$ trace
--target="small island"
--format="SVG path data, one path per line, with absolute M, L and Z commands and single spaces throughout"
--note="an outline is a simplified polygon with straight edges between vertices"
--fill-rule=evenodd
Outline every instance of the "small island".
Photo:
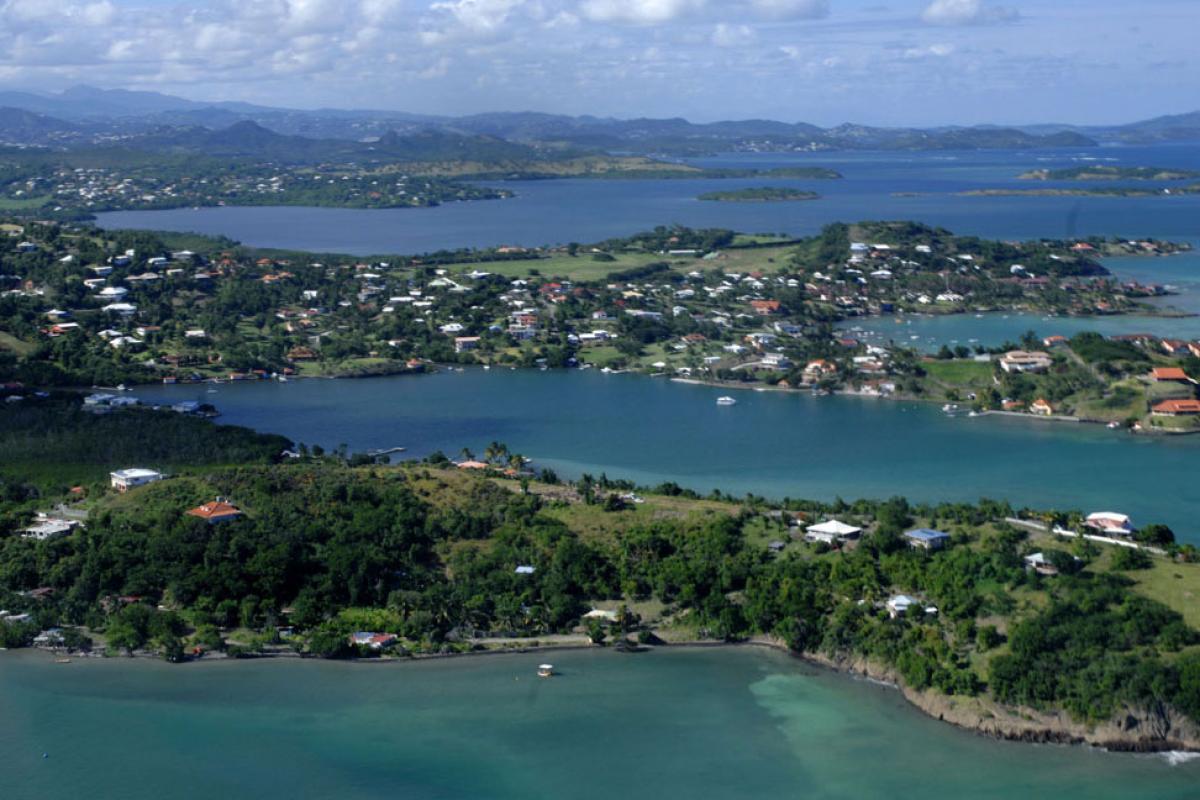
M 777 202 L 815 200 L 821 196 L 815 192 L 782 187 L 756 187 L 736 190 L 718 191 L 709 192 L 699 195 L 698 199 L 702 201 L 727 202 Z
M 1121 167 L 1105 165 L 1087 165 L 1061 169 L 1035 169 L 1019 174 L 1018 179 L 1025 180 L 1093 181 L 1098 180 L 1178 181 L 1200 178 L 1200 171 L 1159 167 Z
M 1026 197 L 1168 197 L 1190 195 L 1200 193 L 1200 183 L 1171 188 L 1136 188 L 1116 186 L 1106 186 L 1090 188 L 1059 188 L 1025 189 L 994 188 L 969 190 L 957 193 L 959 196 L 970 197 L 974 196 L 1003 197 L 1007 196 Z

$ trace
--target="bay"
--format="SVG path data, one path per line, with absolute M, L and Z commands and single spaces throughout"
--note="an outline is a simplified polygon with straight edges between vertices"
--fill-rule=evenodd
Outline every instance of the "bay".
M 807 666 L 782 654 L 748 649 L 705 649 L 627 655 L 590 651 L 555 653 L 559 678 L 538 681 L 533 670 L 545 654 L 482 657 L 403 664 L 352 664 L 308 661 L 228 662 L 180 666 L 117 659 L 58 665 L 42 654 L 0 652 L 0 759 L 5 765 L 5 800 L 48 800 L 92 796 L 147 800 L 160 797 L 371 798 L 386 796 L 432 800 L 532 798 L 787 798 L 825 799 L 962 797 L 1073 800 L 1136 797 L 1162 799 L 1195 797 L 1200 762 L 1172 765 L 1167 758 L 992 741 L 934 721 L 908 706 L 896 691 Z
M 1006 239 L 1092 235 L 1200 239 L 1200 195 L 1171 198 L 1070 197 L 961 197 L 958 192 L 991 188 L 1063 188 L 1072 183 L 1019 181 L 1016 176 L 1027 169 L 1066 167 L 1095 162 L 1200 169 L 1200 146 L 1189 144 L 1054 151 L 1010 151 L 733 154 L 695 161 L 702 166 L 733 167 L 829 166 L 845 174 L 843 181 L 751 178 L 719 180 L 563 180 L 503 182 L 517 194 L 512 200 L 454 203 L 427 209 L 360 210 L 294 207 L 235 207 L 115 212 L 97 215 L 102 227 L 191 231 L 231 237 L 248 245 L 351 254 L 409 254 L 462 247 L 485 247 L 503 244 L 527 246 L 596 241 L 670 224 L 726 227 L 747 232 L 815 233 L 828 222 L 876 219 L 913 219 L 964 234 Z M 817 191 L 822 199 L 800 203 L 721 203 L 696 200 L 703 192 L 765 185 Z M 1138 182 L 1140 188 L 1157 184 Z
M 206 385 L 147 386 L 136 390 L 143 402 L 163 403 L 195 400 L 214 403 L 223 414 L 221 420 L 331 448 L 344 443 L 353 451 L 407 446 L 405 457 L 422 457 L 439 450 L 454 458 L 464 446 L 479 452 L 494 439 L 567 477 L 603 473 L 652 485 L 669 480 L 705 493 L 715 488 L 737 494 L 820 499 L 903 496 L 922 501 L 974 501 L 986 496 L 1036 508 L 1125 511 L 1140 525 L 1159 520 L 1173 526 L 1181 540 L 1200 543 L 1200 492 L 1194 491 L 1200 437 L 1140 437 L 1088 424 L 994 417 L 947 417 L 933 404 L 850 397 L 817 397 L 796 393 L 739 391 L 735 407 L 717 407 L 715 398 L 730 391 L 632 375 L 606 375 L 596 371 L 469 370 L 420 376 L 223 384 L 212 394 Z

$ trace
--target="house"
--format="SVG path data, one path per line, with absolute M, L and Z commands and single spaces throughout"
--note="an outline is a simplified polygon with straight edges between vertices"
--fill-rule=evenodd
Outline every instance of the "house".
M 111 486 L 123 493 L 133 488 L 162 480 L 164 476 L 160 472 L 143 468 L 129 468 L 110 472 Z
M 287 354 L 287 358 L 292 361 L 298 361 L 313 360 L 317 358 L 317 355 L 310 347 L 298 346 L 290 349 Z
M 761 363 L 768 368 L 779 369 L 788 369 L 791 365 L 791 361 L 784 355 L 780 353 L 770 353 L 763 356 Z
M 476 350 L 480 341 L 480 337 L 456 337 L 454 341 L 455 343 L 455 353 L 461 353 Z
M 804 539 L 810 542 L 822 542 L 828 544 L 833 544 L 857 538 L 861 535 L 862 529 L 839 521 L 835 519 L 807 527 Z
M 487 470 L 491 468 L 491 465 L 487 463 L 474 460 L 466 460 L 455 464 L 458 469 L 471 470 Z
M 1052 416 L 1054 412 L 1054 408 L 1048 401 L 1043 398 L 1039 398 L 1032 403 L 1029 407 L 1029 413 L 1040 416 Z
M 808 363 L 803 371 L 806 378 L 811 381 L 818 381 L 824 376 L 836 373 L 837 370 L 836 365 L 824 359 L 816 359 Z
M 1178 382 L 1191 383 L 1192 381 L 1184 370 L 1178 367 L 1158 367 L 1151 370 L 1150 378 L 1156 382 Z
M 1068 340 L 1065 336 L 1059 335 L 1054 335 L 1043 338 L 1043 345 L 1049 348 L 1060 346 L 1067 344 Z
M 886 605 L 890 618 L 895 619 L 904 616 L 912 606 L 919 605 L 919 601 L 907 595 L 899 594 L 888 599 Z
M 1165 416 L 1170 417 L 1200 415 L 1200 400 L 1190 399 L 1164 400 L 1153 406 L 1151 412 L 1153 416 Z
M 536 571 L 536 567 L 529 565 L 518 565 L 514 571 L 516 575 L 533 575 Z
M 779 313 L 781 309 L 781 303 L 777 300 L 752 300 L 750 304 L 758 316 L 768 316 L 774 314 Z
M 50 517 L 43 513 L 39 513 L 33 524 L 21 531 L 22 536 L 35 539 L 40 541 L 62 535 L 70 532 L 81 524 L 76 520 L 70 520 Z
M 243 514 L 238 508 L 218 497 L 214 502 L 207 503 L 187 511 L 187 515 L 202 519 L 210 525 L 235 520 Z
M 394 634 L 370 632 L 355 632 L 349 635 L 350 644 L 357 646 L 367 647 L 373 650 L 381 650 L 391 646 L 397 642 L 397 638 Z
M 949 534 L 940 531 L 924 528 L 919 528 L 905 532 L 904 536 L 910 546 L 932 551 L 943 549 L 949 542 L 951 538 Z
M 121 287 L 111 286 L 104 288 L 98 292 L 98 296 L 103 299 L 117 301 L 123 300 L 128 293 L 128 289 Z
M 114 313 L 123 316 L 130 316 L 137 312 L 137 306 L 129 303 L 120 302 L 110 304 L 103 307 L 102 310 L 107 313 Z
M 1041 575 L 1050 576 L 1058 574 L 1058 570 L 1042 552 L 1038 552 L 1025 556 L 1023 560 L 1027 569 L 1035 572 Z
M 1041 351 L 1009 351 L 1000 360 L 1001 369 L 1009 373 L 1036 373 L 1045 371 L 1052 365 L 1052 359 L 1048 353 Z
M 1133 534 L 1134 530 L 1129 516 L 1115 512 L 1094 512 L 1088 515 L 1084 523 L 1086 527 L 1091 528 L 1106 536 L 1129 536 Z

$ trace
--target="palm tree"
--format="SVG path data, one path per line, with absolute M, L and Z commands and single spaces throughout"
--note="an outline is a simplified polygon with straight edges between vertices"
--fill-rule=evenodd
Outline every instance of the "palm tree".
M 463 461 L 471 461 L 475 460 L 475 456 L 472 450 L 467 447 L 463 447 L 461 451 L 460 450 L 460 455 Z

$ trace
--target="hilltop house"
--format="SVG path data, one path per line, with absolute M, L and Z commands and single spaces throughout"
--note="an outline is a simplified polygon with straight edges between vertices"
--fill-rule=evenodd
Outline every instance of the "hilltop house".
M 858 538 L 863 529 L 839 521 L 835 519 L 807 527 L 804 539 L 810 542 L 822 542 L 828 544 L 833 544 Z
M 1129 516 L 1115 512 L 1093 512 L 1087 516 L 1084 525 L 1106 536 L 1131 536 L 1135 530 Z
M 1000 360 L 1001 369 L 1009 373 L 1036 373 L 1045 371 L 1052 365 L 1052 360 L 1049 354 L 1043 351 L 1008 351 Z
M 238 508 L 218 497 L 214 502 L 207 503 L 187 511 L 187 515 L 202 519 L 210 525 L 235 520 L 243 514 Z
M 140 468 L 127 468 L 110 473 L 112 487 L 123 493 L 133 488 L 162 480 L 164 476 L 159 472 L 150 469 Z
M 1193 382 L 1184 370 L 1178 367 L 1158 367 L 1151 370 L 1150 378 L 1156 382 L 1174 382 L 1191 383 Z
M 919 605 L 919 601 L 907 595 L 899 594 L 888 599 L 886 605 L 890 618 L 895 619 L 904 616 L 912 606 Z
M 905 532 L 904 536 L 909 546 L 932 551 L 940 550 L 947 546 L 951 538 L 949 534 L 940 531 L 924 528 L 919 528 Z

